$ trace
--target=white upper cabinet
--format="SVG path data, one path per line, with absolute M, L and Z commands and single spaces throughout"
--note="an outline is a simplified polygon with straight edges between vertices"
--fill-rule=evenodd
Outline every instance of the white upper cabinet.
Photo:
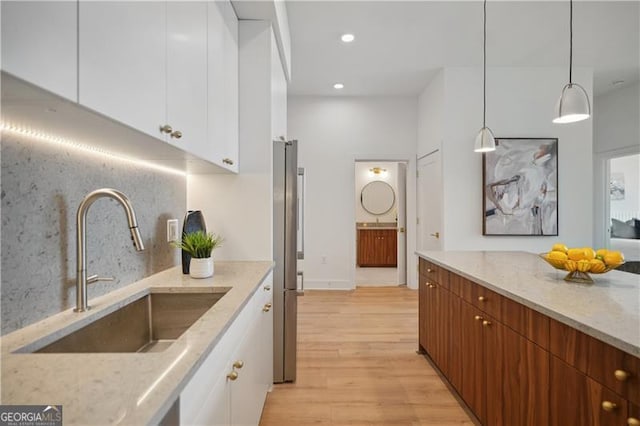
M 126 2 L 92 1 L 82 0 L 79 7 L 79 102 L 83 105 L 150 135 L 165 138 L 159 129 L 166 124 L 167 74 L 166 58 L 167 54 L 166 31 L 167 4 L 163 2 L 132 1 Z
M 2 69 L 7 72 L 65 98 L 74 101 L 78 100 L 77 83 L 77 44 L 78 38 L 77 1 L 1 1 L 1 29 Z
M 207 140 L 207 6 L 207 2 L 167 2 L 167 9 L 167 123 L 173 128 L 166 138 L 168 142 L 202 158 L 212 160 L 213 156 Z
M 237 173 L 239 165 L 239 152 L 238 139 L 239 135 L 238 76 L 238 21 L 230 1 L 209 1 L 208 7 L 208 138 L 212 154 L 211 161 Z

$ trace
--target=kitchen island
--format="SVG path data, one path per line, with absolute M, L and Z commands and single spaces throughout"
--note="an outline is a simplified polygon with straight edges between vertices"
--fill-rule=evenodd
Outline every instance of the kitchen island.
M 419 349 L 428 356 L 483 424 L 620 425 L 635 425 L 640 416 L 640 284 L 638 276 L 617 271 L 594 276 L 595 284 L 588 285 L 565 282 L 563 271 L 556 271 L 534 254 L 522 252 L 418 252 L 420 259 Z
M 198 370 L 203 364 L 254 295 L 264 298 L 269 296 L 272 262 L 216 262 L 214 277 L 196 280 L 182 274 L 181 267 L 174 267 L 102 296 L 90 300 L 91 311 L 76 314 L 70 309 L 2 337 L 1 403 L 5 405 L 29 404 L 36 405 L 63 405 L 63 423 L 71 425 L 114 424 L 135 425 L 159 423 L 173 407 Z M 78 329 L 148 294 L 155 293 L 219 293 L 224 295 L 164 351 L 151 353 L 29 353 Z M 267 384 L 272 380 L 270 370 Z

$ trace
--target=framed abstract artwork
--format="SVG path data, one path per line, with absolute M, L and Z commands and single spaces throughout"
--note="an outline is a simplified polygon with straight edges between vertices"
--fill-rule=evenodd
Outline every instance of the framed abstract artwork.
M 496 151 L 483 153 L 483 235 L 536 236 L 558 236 L 558 138 L 496 138 Z

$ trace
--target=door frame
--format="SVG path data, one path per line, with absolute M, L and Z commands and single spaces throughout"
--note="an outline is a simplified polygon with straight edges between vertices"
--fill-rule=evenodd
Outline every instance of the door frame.
M 610 245 L 610 237 L 607 233 L 609 229 L 610 219 L 610 205 L 609 188 L 610 160 L 631 155 L 635 155 L 640 154 L 640 147 L 636 146 L 631 146 L 594 154 L 594 202 L 593 207 L 594 227 L 593 231 L 594 239 L 594 246 L 608 248 Z
M 374 156 L 376 157 L 360 156 L 353 156 L 352 163 L 355 169 L 355 163 L 366 162 L 406 163 L 405 190 L 405 215 L 406 227 L 405 231 L 406 275 L 406 285 L 410 288 L 417 289 L 417 273 L 413 274 L 413 269 L 415 269 L 417 264 L 413 256 L 409 256 L 410 239 L 410 235 L 414 235 L 413 241 L 415 248 L 415 205 L 411 211 L 409 208 L 409 193 L 415 195 L 415 185 L 412 186 L 412 179 L 408 179 L 410 175 L 415 174 L 415 162 L 408 159 L 400 159 L 396 157 Z M 353 289 L 356 288 L 357 248 L 356 242 L 357 238 L 356 215 L 355 203 L 354 202 L 351 209 L 352 237 L 350 240 L 351 266 L 350 271 L 350 281 Z M 351 173 L 350 182 L 351 188 L 355 189 L 355 170 Z

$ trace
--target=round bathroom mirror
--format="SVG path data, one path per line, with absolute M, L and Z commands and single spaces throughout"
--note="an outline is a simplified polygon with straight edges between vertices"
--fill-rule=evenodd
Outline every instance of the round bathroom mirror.
M 372 181 L 363 187 L 361 194 L 361 203 L 363 208 L 369 213 L 373 215 L 383 215 L 390 211 L 394 205 L 395 201 L 395 193 L 392 187 L 387 182 L 381 181 Z

